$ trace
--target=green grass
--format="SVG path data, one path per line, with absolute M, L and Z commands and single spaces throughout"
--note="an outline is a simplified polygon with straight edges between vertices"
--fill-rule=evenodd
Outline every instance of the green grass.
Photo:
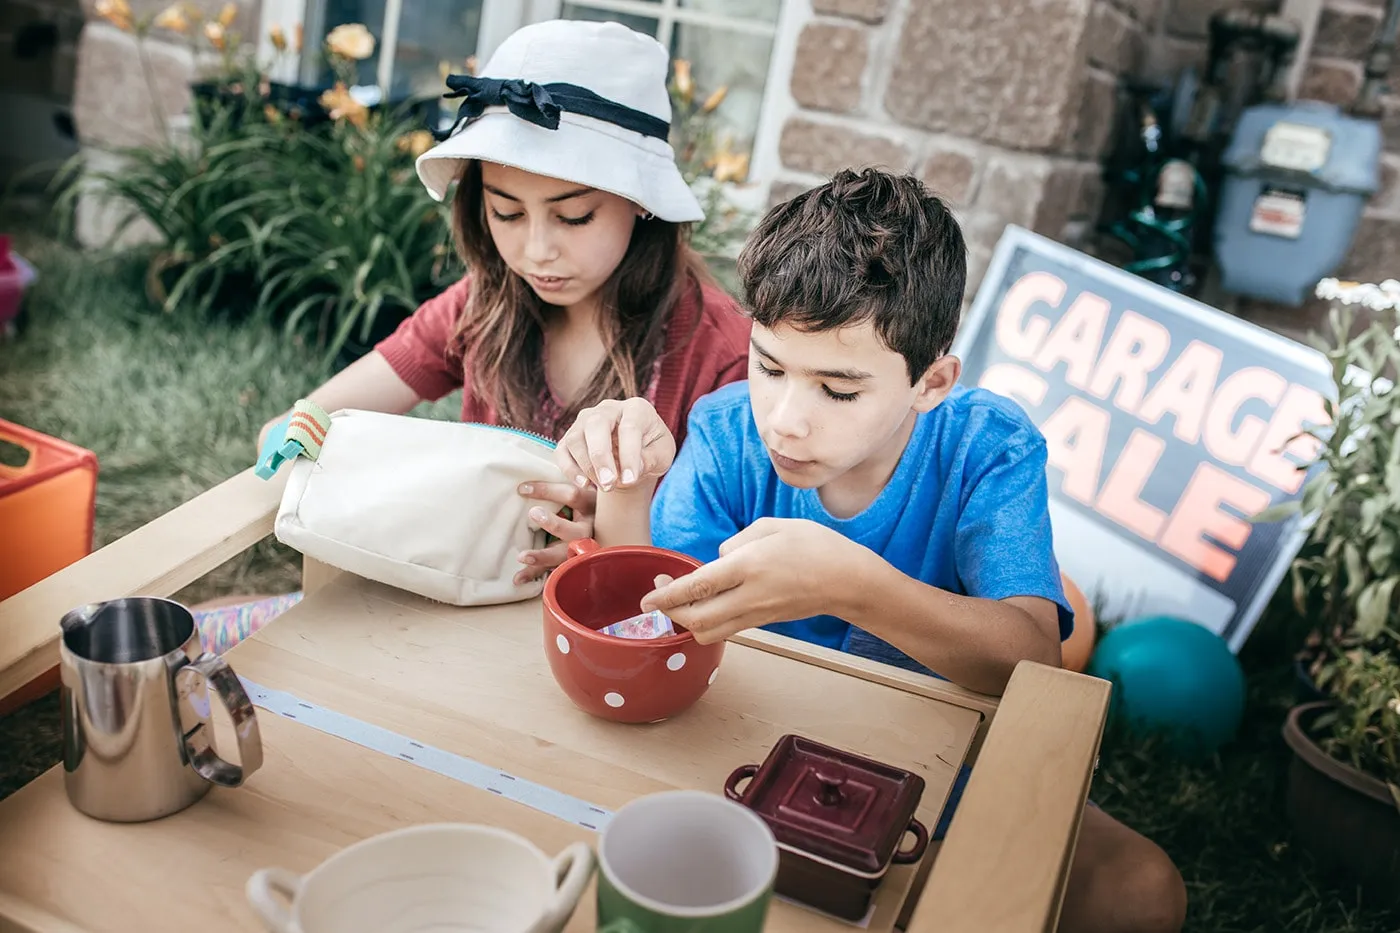
M 1299 623 L 1286 601 L 1277 597 L 1239 657 L 1247 677 L 1248 696 L 1244 719 L 1238 737 L 1209 760 L 1182 761 L 1161 749 L 1155 740 L 1129 737 L 1112 728 L 1106 737 L 1091 795 L 1105 810 L 1163 846 L 1180 868 L 1189 890 L 1188 929 L 1216 933 L 1390 933 L 1400 930 L 1400 916 L 1364 901 L 1355 890 L 1320 877 L 1310 856 L 1292 842 L 1284 810 L 1290 754 L 1280 732 L 1287 710 L 1297 702 L 1297 686 L 1291 665 L 1291 650 Z
M 330 375 L 316 363 L 317 354 L 262 330 L 228 321 L 207 322 L 153 311 L 143 291 L 141 270 L 132 264 L 88 258 L 39 235 L 22 236 L 16 248 L 40 269 L 40 281 L 29 297 L 26 323 L 18 339 L 0 346 L 0 417 L 94 450 L 100 460 L 95 547 L 107 544 L 254 463 L 257 432 L 263 424 Z M 269 539 L 178 595 L 191 601 L 234 592 L 282 592 L 296 588 L 300 575 L 291 551 Z M 460 398 L 451 396 L 434 405 L 421 406 L 417 413 L 450 417 L 460 411 Z
M 257 427 L 327 375 L 312 364 L 315 354 L 231 322 L 206 323 L 150 312 L 137 271 L 74 252 L 40 236 L 22 236 L 18 249 L 38 264 L 43 278 L 31 297 L 28 325 L 17 340 L 0 346 L 0 415 L 95 450 L 100 459 L 97 544 L 110 541 L 251 464 Z M 1296 642 L 1297 620 L 1279 600 L 1240 657 L 1249 677 L 1250 699 L 1240 738 L 1207 762 L 1180 762 L 1151 742 L 1109 733 L 1091 794 L 1107 811 L 1162 844 L 1182 870 L 1192 894 L 1188 928 L 1195 931 L 1380 933 L 1400 930 L 1400 918 L 1360 902 L 1354 892 L 1320 881 L 1309 857 L 1292 844 L 1282 805 L 1289 754 L 1278 731 L 1293 697 L 1289 651 Z M 58 760 L 57 707 L 52 697 L 0 721 L 0 797 Z M 188 602 L 230 592 L 285 591 L 298 585 L 296 555 L 269 540 L 179 595 Z M 459 401 L 453 397 L 418 411 L 432 417 L 454 417 Z

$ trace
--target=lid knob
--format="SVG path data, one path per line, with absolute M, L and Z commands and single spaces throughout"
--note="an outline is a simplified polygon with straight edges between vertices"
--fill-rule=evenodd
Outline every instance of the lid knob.
M 820 786 L 816 798 L 821 805 L 834 806 L 842 800 L 842 786 L 847 782 L 847 773 L 845 768 L 837 764 L 822 764 L 816 768 L 814 774 Z

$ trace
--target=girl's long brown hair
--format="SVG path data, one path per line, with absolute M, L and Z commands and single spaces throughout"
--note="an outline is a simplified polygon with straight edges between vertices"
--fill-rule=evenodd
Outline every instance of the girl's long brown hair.
M 689 225 L 639 217 L 623 260 L 601 289 L 600 323 L 606 356 L 577 398 L 568 400 L 557 423 L 547 421 L 540 402 L 548 390 L 543 366 L 544 328 L 551 307 L 540 300 L 528 284 L 508 268 L 496 248 L 487 224 L 480 162 L 467 162 L 459 179 L 453 206 L 453 226 L 458 250 L 472 279 L 467 304 L 460 317 L 454 345 L 464 358 L 469 391 L 494 408 L 501 423 L 556 437 L 572 423 L 580 411 L 606 399 L 632 397 L 644 393 L 653 368 L 665 350 L 667 325 L 686 288 L 693 289 L 698 310 L 701 285 L 714 280 L 689 243 Z

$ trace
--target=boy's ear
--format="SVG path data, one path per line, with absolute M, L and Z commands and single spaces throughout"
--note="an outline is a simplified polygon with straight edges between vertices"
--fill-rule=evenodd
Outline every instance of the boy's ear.
M 916 385 L 917 393 L 914 405 L 916 411 L 925 412 L 934 408 L 943 401 L 956 385 L 961 373 L 961 361 L 958 357 L 948 354 L 939 358 L 929 367 Z

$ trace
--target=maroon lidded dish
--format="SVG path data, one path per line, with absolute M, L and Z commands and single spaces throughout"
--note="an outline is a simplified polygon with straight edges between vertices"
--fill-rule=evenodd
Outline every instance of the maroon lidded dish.
M 925 786 L 923 777 L 792 734 L 781 737 L 762 765 L 745 765 L 735 770 L 726 781 L 725 795 L 755 811 L 772 828 L 781 854 L 775 892 L 844 919 L 859 921 L 868 912 L 870 900 L 892 864 L 916 863 L 925 852 L 929 839 L 927 830 L 914 816 Z M 907 832 L 916 837 L 909 849 L 898 848 Z M 737 788 L 746 778 L 752 778 L 742 793 Z

